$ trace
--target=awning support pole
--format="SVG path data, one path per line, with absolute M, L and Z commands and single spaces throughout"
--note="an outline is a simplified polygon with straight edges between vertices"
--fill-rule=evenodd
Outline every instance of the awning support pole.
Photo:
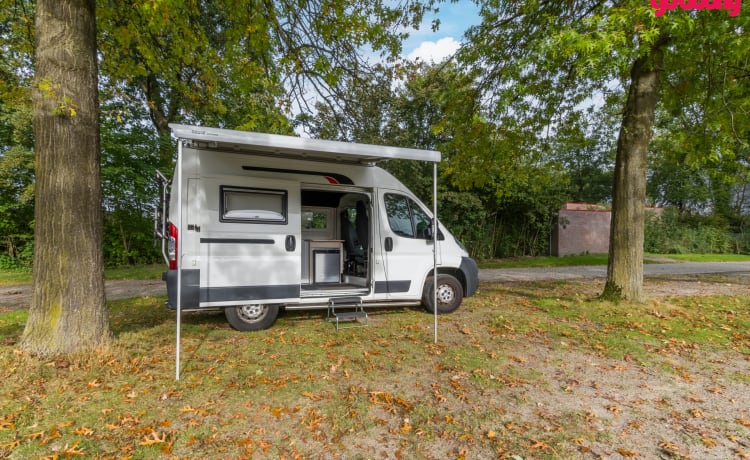
M 433 229 L 433 301 L 434 323 L 434 343 L 437 344 L 438 340 L 438 315 L 437 292 L 438 281 L 437 264 L 438 225 L 437 212 L 437 162 L 433 162 Z
M 181 339 L 181 301 L 182 279 L 182 251 L 178 240 L 176 243 L 177 276 L 176 303 L 176 354 L 175 358 L 176 362 L 175 375 L 175 380 L 180 381 L 180 361 Z M 178 139 L 177 162 L 177 190 L 178 198 L 177 203 L 179 218 L 179 222 L 178 231 L 182 231 L 183 226 L 182 223 L 183 217 L 182 196 L 182 141 Z

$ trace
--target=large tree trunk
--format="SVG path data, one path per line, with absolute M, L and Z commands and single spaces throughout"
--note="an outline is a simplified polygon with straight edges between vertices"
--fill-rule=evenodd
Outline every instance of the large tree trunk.
M 95 0 L 38 0 L 36 16 L 36 72 L 32 96 L 36 162 L 35 203 L 35 247 L 32 303 L 21 343 L 23 350 L 42 356 L 73 353 L 107 347 L 112 340 L 104 293 L 102 241 L 102 215 L 100 173 L 100 147 L 98 113 L 95 9 Z
M 607 277 L 603 297 L 628 300 L 638 302 L 643 301 L 643 258 L 647 155 L 648 148 L 652 135 L 659 88 L 659 75 L 662 65 L 664 40 L 653 48 L 651 53 L 636 60 L 631 70 L 631 83 L 627 99 L 617 145 Z

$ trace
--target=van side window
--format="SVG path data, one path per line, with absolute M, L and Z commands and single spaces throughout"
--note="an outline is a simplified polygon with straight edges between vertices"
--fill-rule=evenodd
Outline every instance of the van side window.
M 431 239 L 429 229 L 431 224 L 431 220 L 418 204 L 406 196 L 393 194 L 385 194 L 385 205 L 389 223 L 391 230 L 399 236 L 422 239 Z
M 287 224 L 287 192 L 282 190 L 258 189 L 224 186 L 220 186 L 221 211 L 220 222 L 227 222 Z

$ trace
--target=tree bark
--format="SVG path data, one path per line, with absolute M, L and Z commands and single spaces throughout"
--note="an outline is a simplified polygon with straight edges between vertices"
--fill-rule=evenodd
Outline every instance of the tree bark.
M 643 257 L 647 156 L 648 148 L 652 135 L 659 88 L 659 76 L 663 61 L 663 50 L 666 40 L 661 40 L 652 49 L 650 53 L 636 60 L 631 68 L 631 81 L 618 140 L 616 154 L 607 279 L 602 297 L 639 302 L 643 301 Z
M 101 199 L 95 9 L 95 0 L 38 0 L 36 16 L 36 68 L 32 96 L 36 162 L 35 203 L 35 245 L 32 302 L 26 326 L 21 341 L 21 348 L 33 354 L 44 356 L 75 353 L 106 348 L 112 341 L 104 292 L 102 238 L 102 210 Z

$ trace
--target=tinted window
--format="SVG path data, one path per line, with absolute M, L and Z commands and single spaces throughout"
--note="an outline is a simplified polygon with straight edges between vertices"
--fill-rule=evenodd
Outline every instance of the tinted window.
M 414 238 L 429 239 L 429 229 L 431 224 L 431 220 L 428 216 L 415 201 L 403 195 L 387 194 L 384 196 L 389 225 L 392 231 L 399 236 Z

